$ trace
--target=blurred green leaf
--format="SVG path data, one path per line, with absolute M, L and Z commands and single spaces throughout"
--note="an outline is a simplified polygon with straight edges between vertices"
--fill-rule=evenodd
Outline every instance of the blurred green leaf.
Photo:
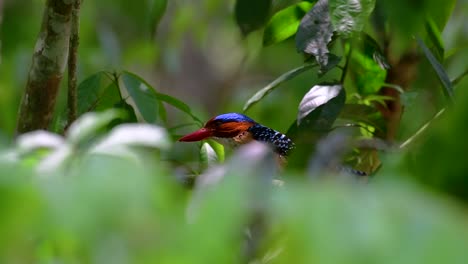
M 442 64 L 437 60 L 429 49 L 419 37 L 417 39 L 418 44 L 421 48 L 426 57 L 432 66 L 437 75 L 439 80 L 444 88 L 443 90 L 445 95 L 446 95 L 449 100 L 452 100 L 454 95 L 453 88 L 452 84 Z
M 410 176 L 416 179 L 420 182 L 434 189 L 445 192 L 461 199 L 466 202 L 468 201 L 468 179 L 465 174 L 468 170 L 468 164 L 464 158 L 468 147 L 467 141 L 463 140 L 465 133 L 468 128 L 467 118 L 468 94 L 466 87 L 461 87 L 457 90 L 456 103 L 450 107 L 445 111 L 439 111 L 432 120 L 421 127 L 412 138 L 403 144 L 407 147 L 406 158 L 406 162 L 401 164 L 402 168 L 412 172 Z
M 398 252 L 398 263 L 428 264 L 447 263 L 463 263 L 466 255 L 466 236 L 459 233 L 467 234 L 466 215 L 455 203 L 424 191 L 409 183 L 397 182 L 373 185 L 373 189 L 361 184 L 341 184 L 334 181 L 314 181 L 311 185 L 298 182 L 292 187 L 277 191 L 277 202 L 273 204 L 273 218 L 275 223 L 269 236 L 274 240 L 270 245 L 281 250 L 272 261 L 276 263 L 389 263 L 388 257 Z
M 94 74 L 89 77 L 80 83 L 77 89 L 78 96 L 77 100 L 78 104 L 78 114 L 80 115 L 86 112 L 97 110 L 105 110 L 111 108 L 116 104 L 122 101 L 120 94 L 119 88 L 111 78 L 107 72 L 102 71 Z
M 157 28 L 166 10 L 168 2 L 168 0 L 151 0 L 147 3 L 149 4 L 150 16 L 150 25 L 151 35 L 153 36 L 156 34 Z
M 266 46 L 274 44 L 282 41 L 296 34 L 298 27 L 303 16 L 312 8 L 314 4 L 304 1 L 292 6 L 286 8 L 280 11 L 274 15 L 268 23 L 265 29 L 263 37 L 263 45 Z
M 308 63 L 287 72 L 282 75 L 266 86 L 260 90 L 247 101 L 244 106 L 243 109 L 244 113 L 246 111 L 252 106 L 261 100 L 267 95 L 281 84 L 286 81 L 287 81 L 308 70 L 318 65 L 315 63 Z
M 331 21 L 328 4 L 328 0 L 319 0 L 309 12 L 305 15 L 301 21 L 297 31 L 295 40 L 296 42 L 296 47 L 298 51 L 313 55 L 321 67 L 328 64 L 328 44 L 331 42 L 333 34 L 333 28 Z
M 381 114 L 376 108 L 369 105 L 359 104 L 345 104 L 341 112 L 339 117 L 345 119 L 351 120 L 351 121 L 359 123 L 364 123 L 373 127 L 377 130 L 382 132 L 384 129 L 384 123 Z
M 432 52 L 435 56 L 436 58 L 439 62 L 443 62 L 445 57 L 444 52 L 445 52 L 444 45 L 442 37 L 441 32 L 436 24 L 432 18 L 428 18 L 426 24 L 427 40 L 429 44 L 429 47 Z
M 236 22 L 240 29 L 243 35 L 245 36 L 254 31 L 262 27 L 268 20 L 270 14 L 271 4 L 272 6 L 271 0 L 258 0 L 254 1 L 244 0 L 236 0 L 235 9 L 234 8 Z
M 455 86 L 465 77 L 468 75 L 468 69 L 467 69 L 452 81 L 452 85 Z
M 375 0 L 329 0 L 329 6 L 331 17 L 331 21 L 333 25 L 336 32 L 340 35 L 346 37 L 350 37 L 352 33 L 358 32 L 362 31 L 363 27 L 374 8 L 375 4 Z

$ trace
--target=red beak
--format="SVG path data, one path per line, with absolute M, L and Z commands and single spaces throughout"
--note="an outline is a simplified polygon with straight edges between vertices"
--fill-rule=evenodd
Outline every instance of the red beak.
M 199 141 L 205 139 L 209 137 L 213 134 L 211 130 L 205 128 L 201 128 L 201 129 L 187 135 L 186 135 L 179 139 L 179 141 L 188 142 Z

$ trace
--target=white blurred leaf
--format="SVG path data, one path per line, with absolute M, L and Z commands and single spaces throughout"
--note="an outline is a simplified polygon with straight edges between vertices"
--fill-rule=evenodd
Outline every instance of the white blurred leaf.
M 121 116 L 122 116 L 122 112 L 113 109 L 107 111 L 98 113 L 94 112 L 87 113 L 82 116 L 70 126 L 67 137 L 68 141 L 73 144 L 77 144 L 86 139 L 90 137 L 100 129 L 109 124 L 113 120 Z
M 64 139 L 59 135 L 47 131 L 41 130 L 33 131 L 28 133 L 22 134 L 17 138 L 17 147 L 19 152 L 24 154 L 35 150 L 39 148 L 57 149 L 65 143 Z
M 326 103 L 337 96 L 342 89 L 342 85 L 338 84 L 336 85 L 316 85 L 305 95 L 300 103 L 299 108 L 297 120 L 298 124 L 313 111 L 318 107 Z
M 115 150 L 124 146 L 139 146 L 156 148 L 161 149 L 167 149 L 170 145 L 170 139 L 165 129 L 154 125 L 146 124 L 122 124 L 113 129 L 110 133 L 93 147 L 92 146 L 91 152 L 95 153 L 112 154 Z
M 212 147 L 208 142 L 204 142 L 201 147 L 200 151 L 201 165 L 205 168 L 211 167 L 213 165 L 219 162 L 218 156 L 217 155 L 215 151 Z
M 48 177 L 64 168 L 67 163 L 74 154 L 72 146 L 68 144 L 63 144 L 40 162 L 37 167 L 37 171 L 42 174 L 43 177 Z

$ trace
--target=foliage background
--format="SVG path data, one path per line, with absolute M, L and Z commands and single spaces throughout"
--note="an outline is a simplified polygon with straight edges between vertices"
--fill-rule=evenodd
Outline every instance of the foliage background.
M 413 68 L 402 68 L 413 80 L 401 95 L 404 111 L 394 141 L 397 145 L 417 134 L 408 148 L 380 150 L 378 162 L 382 164 L 368 185 L 340 177 L 311 175 L 311 169 L 273 172 L 274 162 L 267 150 L 257 147 L 226 156 L 224 179 L 214 188 L 187 189 L 182 183 L 188 174 L 214 175 L 208 168 L 211 148 L 198 144 L 175 143 L 177 136 L 196 128 L 197 124 L 184 112 L 167 106 L 168 120 L 157 119 L 154 123 L 169 132 L 153 131 L 141 134 L 144 142 L 117 142 L 116 147 L 126 155 L 112 155 L 97 147 L 111 137 L 112 121 L 128 118 L 120 112 L 105 112 L 91 116 L 91 125 L 78 122 L 75 130 L 57 138 L 48 134 L 30 143 L 13 139 L 19 102 L 25 86 L 45 1 L 33 0 L 7 0 L 0 3 L 1 30 L 0 75 L 0 143 L 3 149 L 0 176 L 0 252 L 2 262 L 95 262 L 130 263 L 137 262 L 180 263 L 236 263 L 246 261 L 257 263 L 464 263 L 468 246 L 466 204 L 468 189 L 465 133 L 468 129 L 468 78 L 462 78 L 455 85 L 454 105 L 449 103 L 433 69 L 413 37 L 414 32 L 424 32 L 425 12 L 440 11 L 450 17 L 439 35 L 444 52 L 440 55 L 422 33 L 422 37 L 442 64 L 447 75 L 452 81 L 466 73 L 468 57 L 467 1 L 413 1 L 378 1 L 388 18 L 392 47 L 388 60 L 392 63 L 408 51 L 414 51 L 420 56 Z M 235 1 L 199 0 L 172 0 L 161 13 L 163 1 L 100 0 L 82 2 L 78 75 L 80 82 L 101 71 L 137 74 L 158 92 L 170 95 L 186 103 L 193 115 L 202 121 L 223 112 L 241 112 L 246 101 L 256 92 L 284 73 L 304 64 L 304 57 L 297 52 L 294 38 L 263 47 L 263 27 L 244 36 L 235 20 Z M 315 70 L 289 80 L 246 112 L 249 116 L 267 126 L 286 132 L 296 118 L 300 101 L 313 85 L 338 80 L 343 72 L 335 67 L 319 80 Z M 348 67 L 353 70 L 344 80 L 348 103 L 363 93 L 355 83 L 358 76 L 369 87 L 374 87 L 367 67 L 360 72 L 359 57 Z M 51 131 L 62 134 L 66 123 L 66 82 L 62 80 L 62 87 Z M 272 1 L 275 12 L 299 1 Z M 283 187 L 270 186 L 271 177 L 279 175 L 286 181 Z M 332 50 L 345 57 L 346 46 L 337 42 Z M 380 32 L 366 23 L 363 30 L 376 37 Z M 186 212 L 192 204 L 196 204 L 194 217 Z M 433 15 L 434 23 L 442 23 L 445 18 Z M 440 118 L 432 118 L 443 108 L 447 108 Z M 419 134 L 418 130 L 429 121 L 429 127 Z M 246 226 L 250 227 L 251 236 L 245 235 Z M 127 129 L 126 138 L 135 136 Z M 61 162 L 50 158 L 56 153 Z

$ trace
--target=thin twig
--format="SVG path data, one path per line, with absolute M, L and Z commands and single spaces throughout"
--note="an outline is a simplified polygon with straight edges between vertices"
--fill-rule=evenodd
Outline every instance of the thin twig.
M 342 70 L 342 74 L 340 82 L 342 85 L 344 82 L 346 77 L 347 71 L 351 57 L 352 51 L 352 46 L 350 46 L 350 48 L 346 57 L 346 61 L 343 69 Z
M 81 0 L 75 0 L 72 11 L 72 16 L 70 40 L 69 41 L 70 43 L 68 59 L 68 126 L 75 121 L 77 117 L 77 57 L 79 42 L 79 15 Z
M 401 149 L 405 148 L 410 144 L 421 134 L 426 130 L 433 121 L 440 117 L 440 116 L 445 110 L 445 108 L 443 108 L 429 121 L 423 125 L 420 129 L 404 142 L 401 144 L 399 148 Z

